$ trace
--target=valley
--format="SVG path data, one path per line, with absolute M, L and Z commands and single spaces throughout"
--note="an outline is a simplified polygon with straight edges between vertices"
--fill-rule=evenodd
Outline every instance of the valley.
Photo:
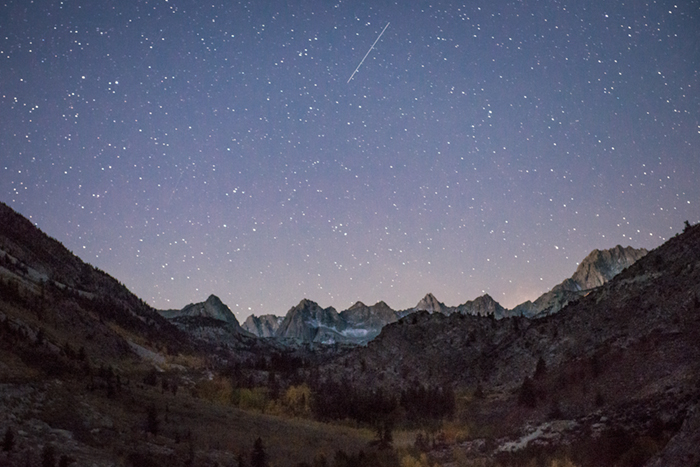
M 214 296 L 177 310 L 155 310 L 106 273 L 91 267 L 4 204 L 0 206 L 0 437 L 0 465 L 64 465 L 187 466 L 360 466 L 639 466 L 696 465 L 700 387 L 700 226 L 691 226 L 653 251 L 619 247 L 591 252 L 572 276 L 536 300 L 507 310 L 487 295 L 456 306 L 446 306 L 429 293 L 411 310 L 392 310 L 384 301 L 371 306 L 359 302 L 341 313 L 304 298 L 284 316 L 251 317 L 241 325 L 227 306 Z

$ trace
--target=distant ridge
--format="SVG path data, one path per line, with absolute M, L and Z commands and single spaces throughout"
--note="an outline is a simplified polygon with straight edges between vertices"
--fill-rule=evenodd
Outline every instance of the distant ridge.
M 647 250 L 618 246 L 607 250 L 594 250 L 580 263 L 572 277 L 567 279 L 533 301 L 528 301 L 508 310 L 487 294 L 457 306 L 447 306 L 431 293 L 427 293 L 414 307 L 406 310 L 392 310 L 383 300 L 370 307 L 359 301 L 346 310 L 339 313 L 332 307 L 323 309 L 316 302 L 306 299 L 290 309 L 284 317 L 265 315 L 260 317 L 250 316 L 243 325 L 244 329 L 259 337 L 291 339 L 301 342 L 340 343 L 365 344 L 378 335 L 383 327 L 408 314 L 424 311 L 433 314 L 450 315 L 454 313 L 500 319 L 510 317 L 538 318 L 558 312 L 569 303 L 583 297 L 593 289 L 602 285 L 647 254 Z
M 512 316 L 538 317 L 556 313 L 569 303 L 587 294 L 591 290 L 604 284 L 648 253 L 646 249 L 636 249 L 629 246 L 624 248 L 619 245 L 607 250 L 594 250 L 580 263 L 572 277 L 564 281 L 532 302 L 528 301 L 515 307 L 510 313 Z
M 211 295 L 203 302 L 189 304 L 180 310 L 163 310 L 159 311 L 160 314 L 170 320 L 181 317 L 206 317 L 216 319 L 230 324 L 237 328 L 240 328 L 240 324 L 232 311 L 215 295 Z
M 189 304 L 180 310 L 158 310 L 158 313 L 187 333 L 196 338 L 217 345 L 232 345 L 237 347 L 241 344 L 251 344 L 246 340 L 257 336 L 242 328 L 233 312 L 216 295 L 211 295 L 203 302 Z
M 427 293 L 418 303 L 411 311 L 426 311 L 430 313 L 438 313 L 449 314 L 451 310 L 443 303 L 437 300 L 437 298 L 431 293 Z

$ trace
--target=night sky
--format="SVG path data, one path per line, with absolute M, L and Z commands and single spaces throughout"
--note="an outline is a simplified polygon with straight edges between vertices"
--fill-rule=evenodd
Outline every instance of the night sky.
M 700 218 L 700 1 L 557 1 L 475 2 L 298 1 L 207 2 L 184 0 L 132 1 L 79 0 L 49 1 L 20 0 L 0 5 L 0 198 L 88 262 L 108 272 L 156 308 L 179 308 L 215 293 L 239 315 L 283 314 L 304 297 L 341 310 L 360 300 L 370 305 L 382 299 L 395 310 L 412 307 L 429 291 L 448 305 L 457 305 L 487 292 L 506 307 L 534 298 L 572 274 L 590 250 L 624 246 L 654 248 Z

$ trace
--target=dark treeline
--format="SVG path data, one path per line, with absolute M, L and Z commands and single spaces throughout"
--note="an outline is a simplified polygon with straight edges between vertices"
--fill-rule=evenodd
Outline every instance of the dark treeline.
M 312 385 L 312 402 L 311 407 L 314 417 L 323 421 L 349 419 L 373 425 L 387 421 L 398 422 L 402 421 L 417 425 L 450 418 L 454 415 L 456 405 L 454 392 L 450 387 L 428 386 L 416 384 L 398 394 L 389 393 L 381 388 L 375 389 L 363 389 L 355 387 L 346 379 L 339 382 L 330 380 Z
M 253 367 L 257 370 L 267 371 L 279 373 L 288 376 L 294 373 L 305 366 L 306 362 L 300 357 L 286 353 L 276 352 L 272 352 L 268 357 L 262 356 L 254 361 Z
M 312 400 L 311 409 L 315 418 L 323 421 L 349 419 L 364 423 L 374 424 L 386 418 L 391 414 L 395 412 L 399 405 L 397 397 L 391 394 L 385 393 L 381 388 L 374 390 L 364 390 L 353 387 L 348 380 L 337 382 L 330 380 L 322 383 L 318 383 L 312 387 Z
M 449 419 L 454 415 L 456 407 L 455 394 L 451 387 L 425 386 L 416 382 L 401 393 L 400 404 L 405 410 L 407 420 L 414 424 L 419 424 L 424 420 L 436 420 Z

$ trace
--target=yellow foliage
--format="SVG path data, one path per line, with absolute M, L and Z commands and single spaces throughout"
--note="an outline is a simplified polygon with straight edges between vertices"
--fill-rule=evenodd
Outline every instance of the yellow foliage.
M 418 459 L 415 458 L 409 455 L 404 456 L 401 460 L 401 467 L 431 467 L 426 454 L 422 453 Z
M 310 416 L 310 410 L 309 399 L 311 396 L 310 388 L 305 384 L 298 386 L 290 386 L 278 400 L 272 400 L 268 401 L 265 407 L 265 413 L 272 415 L 295 417 L 301 417 L 306 418 Z
M 551 461 L 550 467 L 577 467 L 570 459 L 566 458 L 562 459 L 556 459 Z
M 264 413 L 269 415 L 282 416 L 287 415 L 287 412 L 285 408 L 279 400 L 271 400 L 266 403 Z
M 442 431 L 444 433 L 446 444 L 453 444 L 463 442 L 470 438 L 470 430 L 468 426 L 454 423 L 448 423 L 443 424 Z
M 206 364 L 204 358 L 196 356 L 179 354 L 176 356 L 166 356 L 167 361 L 169 365 L 176 365 L 183 366 L 189 369 L 200 369 L 205 368 Z
M 265 411 L 268 402 L 267 393 L 267 389 L 258 387 L 253 389 L 243 388 L 237 390 L 237 394 L 235 398 L 238 402 L 237 404 L 239 408 L 246 410 L 256 410 L 261 412 Z
M 206 380 L 198 382 L 195 387 L 196 394 L 200 397 L 207 400 L 224 404 L 230 403 L 233 391 L 231 383 L 227 378 L 216 377 L 211 380 Z
M 310 413 L 310 407 L 309 405 L 311 394 L 310 388 L 306 383 L 298 386 L 290 386 L 285 393 L 282 399 L 284 405 L 292 416 L 308 416 Z

